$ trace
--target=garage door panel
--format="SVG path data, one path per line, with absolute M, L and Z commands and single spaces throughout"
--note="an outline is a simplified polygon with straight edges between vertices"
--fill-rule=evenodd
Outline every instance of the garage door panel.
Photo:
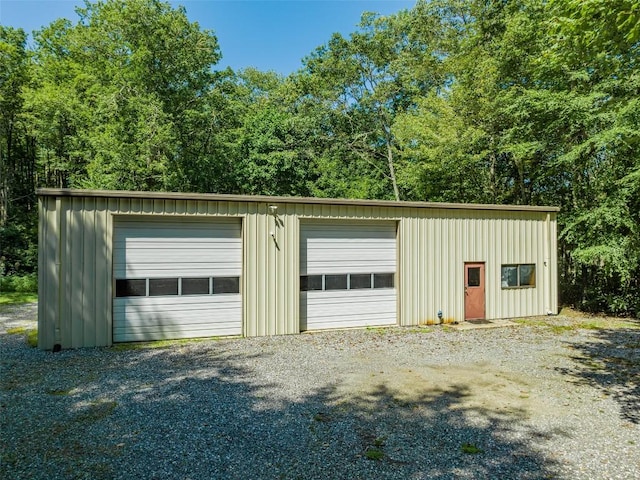
M 222 311 L 236 309 L 241 303 L 241 298 L 239 294 L 221 294 L 217 295 L 195 296 L 147 297 L 134 297 L 118 298 L 114 299 L 114 312 L 120 313 L 127 310 L 131 316 L 127 318 L 132 321 L 140 314 L 152 313 L 183 314 L 187 316 L 192 312 L 208 311 L 211 317 L 224 316 Z
M 241 298 L 239 294 L 233 295 L 220 295 L 221 299 L 212 297 L 209 301 L 199 301 L 194 304 L 189 301 L 188 297 L 174 298 L 173 304 L 165 301 L 152 301 L 158 298 L 144 297 L 145 300 L 125 298 L 118 298 L 114 300 L 114 317 L 123 319 L 114 324 L 113 338 L 114 342 L 125 342 L 129 341 L 195 337 L 217 335 L 241 335 L 241 323 L 238 318 L 238 313 L 241 308 Z M 149 333 L 147 337 L 142 334 Z
M 396 313 L 396 297 L 394 289 L 383 293 L 377 290 L 376 295 L 364 295 L 350 296 L 346 294 L 330 296 L 324 295 L 329 292 L 304 292 L 301 297 L 301 304 L 309 314 L 302 320 L 308 329 L 342 328 L 372 326 L 384 326 L 393 323 Z
M 314 265 L 313 268 L 301 269 L 301 275 L 340 274 L 349 273 L 353 274 L 374 273 L 391 273 L 395 271 L 395 266 L 391 266 L 386 262 L 361 262 L 355 261 L 353 258 L 348 261 L 344 261 L 342 264 L 338 264 L 334 261 L 319 262 Z
M 308 224 L 302 226 L 300 256 L 301 274 L 369 273 L 374 272 L 394 272 L 396 267 L 396 241 L 395 224 L 388 222 L 383 223 L 375 222 L 370 225 L 340 224 L 332 225 L 322 224 L 316 225 Z
M 342 238 L 348 240 L 382 238 L 395 238 L 395 231 L 389 228 L 391 222 L 387 221 L 369 221 L 361 222 L 360 225 L 356 225 L 356 221 L 322 220 L 310 221 L 304 225 L 305 232 L 308 236 L 316 239 L 329 238 Z M 357 226 L 357 230 L 344 228 L 345 226 L 350 227 Z
M 385 301 L 393 300 L 395 303 L 396 293 L 395 289 L 388 289 L 368 289 L 346 290 L 320 291 L 314 291 L 302 292 L 303 295 L 306 295 L 307 301 L 317 305 L 328 302 L 347 305 L 361 300 L 369 302 L 359 307 L 368 309 L 376 300 Z
M 210 324 L 202 328 L 198 328 L 194 326 L 182 326 L 169 328 L 169 327 L 158 330 L 157 327 L 152 328 L 130 328 L 121 332 L 114 328 L 114 337 L 118 336 L 119 340 L 113 341 L 124 342 L 147 341 L 166 340 L 188 338 L 223 336 L 236 335 L 230 332 L 224 325 L 212 325 Z
M 117 278 L 161 278 L 194 277 L 206 277 L 211 276 L 211 272 L 216 272 L 216 276 L 222 277 L 231 276 L 239 276 L 241 269 L 241 265 L 237 265 L 236 262 L 194 263 L 186 263 L 178 264 L 163 262 L 155 264 L 151 263 L 133 265 L 123 268 L 113 269 Z
M 218 276 L 239 276 L 242 268 L 242 248 L 240 240 L 240 224 L 238 220 L 232 225 L 227 219 L 224 223 L 212 222 L 204 228 L 191 220 L 183 223 L 174 221 L 167 223 L 172 228 L 160 228 L 156 225 L 137 222 L 118 222 L 114 252 L 114 272 L 116 278 L 182 276 L 195 276 L 203 270 L 215 271 Z M 157 231 L 165 236 L 154 237 Z
M 330 288 L 327 275 L 344 275 L 385 273 L 396 274 L 396 222 L 310 222 L 301 224 L 300 247 L 300 276 L 324 276 L 325 281 L 322 288 Z M 333 283 L 332 288 L 343 288 L 339 290 L 313 290 L 301 292 L 300 302 L 301 330 L 389 325 L 397 322 L 396 305 L 396 288 L 349 288 L 347 282 L 338 287 Z M 318 288 L 317 278 L 313 288 Z M 374 286 L 372 281 L 370 287 Z
M 142 279 L 213 278 L 214 283 L 220 277 L 240 277 L 242 269 L 241 223 L 239 219 L 165 219 L 129 217 L 115 220 L 114 278 L 127 280 Z M 239 293 L 222 293 L 190 295 L 176 295 L 175 289 L 172 295 L 119 297 L 114 299 L 113 308 L 114 321 L 113 340 L 117 342 L 180 338 L 219 335 L 240 335 L 242 331 L 242 299 Z
M 239 251 L 240 247 L 237 242 L 225 244 L 220 242 L 215 242 L 192 244 L 184 242 L 168 242 L 165 244 L 160 244 L 152 240 L 148 240 L 146 244 L 134 245 L 128 243 L 115 249 L 124 250 L 126 247 L 126 257 L 133 261 L 139 260 L 143 261 L 147 258 L 152 258 L 157 255 L 168 252 L 174 253 L 182 259 L 191 259 L 198 258 L 199 255 L 204 255 L 208 258 L 216 258 L 216 255 L 225 251 Z
M 180 237 L 187 238 L 181 231 L 176 231 L 176 226 L 182 228 L 188 228 L 189 232 L 188 238 L 193 239 L 204 238 L 211 238 L 210 232 L 215 230 L 218 238 L 236 238 L 239 230 L 239 224 L 236 218 L 223 218 L 217 217 L 214 223 L 207 223 L 198 218 L 164 217 L 130 216 L 132 217 L 120 217 L 117 219 L 118 225 L 131 230 L 126 232 L 126 237 L 131 239 L 142 238 L 173 238 Z M 125 237 L 121 232 L 116 234 L 115 240 L 118 241 Z

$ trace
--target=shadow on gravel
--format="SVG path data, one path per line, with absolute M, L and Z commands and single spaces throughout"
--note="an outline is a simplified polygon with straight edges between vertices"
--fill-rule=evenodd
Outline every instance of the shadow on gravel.
M 414 384 L 411 393 L 394 391 L 381 382 L 370 390 L 341 393 L 342 386 L 329 371 L 317 381 L 317 390 L 287 393 L 278 385 L 284 381 L 296 386 L 290 375 L 308 375 L 304 365 L 284 365 L 282 373 L 265 374 L 265 366 L 275 359 L 267 347 L 264 354 L 249 356 L 224 342 L 188 346 L 188 353 L 179 347 L 154 350 L 85 349 L 54 354 L 17 348 L 3 349 L 14 337 L 0 338 L 2 405 L 0 478 L 35 478 L 256 479 L 386 479 L 442 479 L 461 478 L 540 479 L 557 477 L 558 465 L 536 447 L 543 440 L 564 432 L 533 431 L 524 424 L 526 412 L 518 410 L 496 411 L 462 405 L 470 393 L 464 385 L 453 385 L 445 390 Z
M 612 396 L 621 405 L 621 414 L 624 419 L 636 424 L 640 424 L 640 328 L 638 329 L 607 329 L 594 331 L 594 340 L 580 344 L 572 344 L 571 348 L 579 354 L 572 357 L 575 363 L 573 368 L 558 369 L 561 373 L 574 377 L 580 382 L 599 388 L 606 394 Z

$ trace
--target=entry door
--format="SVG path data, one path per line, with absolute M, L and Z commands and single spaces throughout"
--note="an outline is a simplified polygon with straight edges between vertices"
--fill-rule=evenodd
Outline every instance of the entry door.
M 465 320 L 485 319 L 485 267 L 484 263 L 465 263 Z

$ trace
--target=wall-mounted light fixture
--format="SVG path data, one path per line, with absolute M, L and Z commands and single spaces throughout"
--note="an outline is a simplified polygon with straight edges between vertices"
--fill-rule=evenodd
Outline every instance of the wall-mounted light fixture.
M 268 209 L 270 214 L 275 215 L 277 212 L 278 206 L 276 205 L 269 205 Z

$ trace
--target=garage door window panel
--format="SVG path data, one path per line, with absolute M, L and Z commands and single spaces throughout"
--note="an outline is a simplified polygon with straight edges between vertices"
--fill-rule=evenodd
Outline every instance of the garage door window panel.
M 181 286 L 181 295 L 205 295 L 210 293 L 210 281 L 209 277 L 204 277 L 202 278 L 183 278 Z
M 347 279 L 347 275 L 345 274 L 343 275 L 325 275 L 325 290 L 346 290 L 348 284 Z
M 350 289 L 371 289 L 371 274 L 350 274 Z
M 149 296 L 157 296 L 178 295 L 178 278 L 161 278 L 157 279 L 149 279 Z
M 146 279 L 116 279 L 116 297 L 123 297 L 146 296 Z
M 374 288 L 394 288 L 394 273 L 379 273 L 374 275 Z
M 213 294 L 238 293 L 240 292 L 239 283 L 239 277 L 217 277 L 213 279 Z
M 300 287 L 301 291 L 314 291 L 323 290 L 323 275 L 306 275 L 300 277 Z

